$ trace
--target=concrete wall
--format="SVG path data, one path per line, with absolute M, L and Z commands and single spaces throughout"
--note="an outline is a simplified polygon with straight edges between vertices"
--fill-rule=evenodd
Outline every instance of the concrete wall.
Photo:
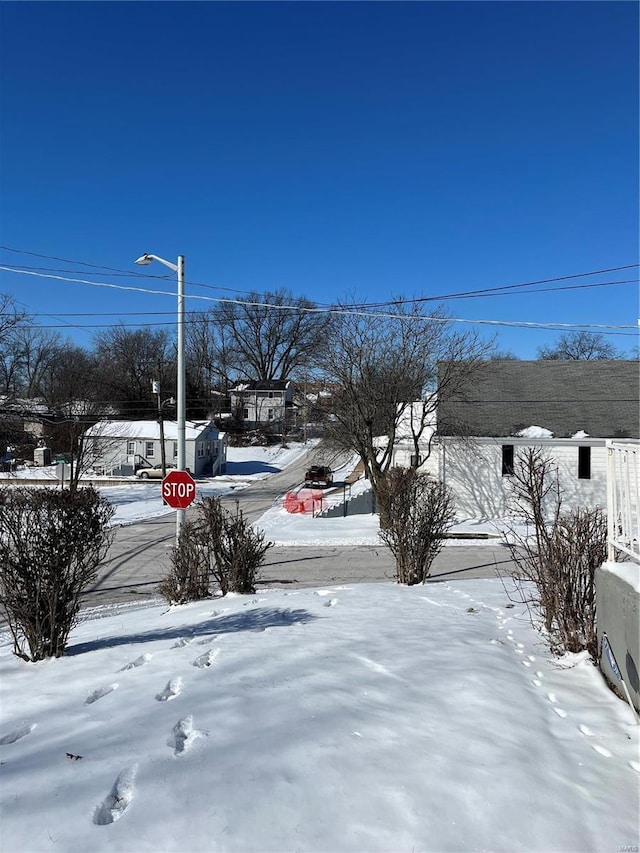
M 627 687 L 634 705 L 640 712 L 640 685 L 639 680 L 640 658 L 640 564 L 633 562 L 625 563 L 606 563 L 596 571 L 597 626 L 599 646 L 602 650 L 603 634 L 606 634 L 618 668 Z M 616 674 L 603 648 L 600 660 L 600 667 L 607 680 L 624 696 L 621 680 Z

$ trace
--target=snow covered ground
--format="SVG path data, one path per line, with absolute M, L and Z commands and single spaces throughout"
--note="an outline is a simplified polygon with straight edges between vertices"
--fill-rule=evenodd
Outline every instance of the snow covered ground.
M 275 851 L 354 851 L 617 851 L 638 845 L 638 732 L 628 707 L 605 687 L 596 669 L 581 655 L 552 660 L 521 605 L 513 606 L 499 580 L 469 580 L 409 588 L 379 584 L 309 590 L 270 590 L 255 596 L 231 596 L 178 608 L 118 608 L 93 614 L 74 631 L 67 657 L 32 665 L 12 657 L 6 637 L 1 645 L 2 721 L 0 730 L 2 849 L 5 853 L 45 851 L 181 851 Z
M 524 609 L 498 579 L 434 582 L 425 587 L 403 588 L 391 583 L 294 590 L 262 590 L 255 596 L 229 596 L 178 608 L 119 606 L 85 611 L 64 658 L 29 665 L 12 656 L 8 635 L 0 635 L 0 765 L 0 847 L 4 853 L 119 851 L 129 853 L 249 851 L 260 853 L 367 851 L 510 851 L 617 851 L 638 846 L 640 764 L 638 731 L 628 706 L 611 693 L 585 655 L 553 659 Z M 260 519 L 269 539 L 313 544 L 320 528 L 322 544 L 377 540 L 377 524 L 371 515 L 323 521 L 287 514 L 277 506 Z M 283 457 L 260 458 L 252 447 L 231 462 L 227 484 L 212 479 L 210 488 L 237 488 L 284 466 Z M 159 497 L 157 484 L 136 484 L 109 493 L 122 520 L 148 517 Z M 486 523 L 470 522 L 466 529 L 488 531 Z

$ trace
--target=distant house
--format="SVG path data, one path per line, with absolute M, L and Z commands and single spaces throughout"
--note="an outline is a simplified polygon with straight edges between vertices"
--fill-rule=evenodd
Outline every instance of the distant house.
M 285 423 L 289 410 L 293 407 L 294 385 L 290 380 L 262 380 L 239 383 L 229 390 L 232 414 L 236 415 L 236 420 L 242 423 L 245 428 L 253 428 L 279 425 Z
M 486 372 L 475 376 L 466 394 L 453 395 L 439 402 L 437 409 L 436 432 L 432 437 L 431 454 L 423 468 L 439 476 L 453 491 L 459 516 L 498 518 L 507 514 L 513 508 L 510 483 L 518 453 L 528 447 L 540 447 L 557 466 L 564 509 L 598 505 L 606 508 L 606 438 L 637 442 L 640 437 L 639 363 L 635 361 L 533 361 L 500 360 L 488 363 Z M 428 433 L 424 438 L 423 453 L 427 456 Z
M 162 458 L 160 432 L 158 421 L 103 421 L 87 429 L 84 439 L 92 444 L 91 460 L 95 460 L 94 467 L 99 466 L 109 471 L 124 473 L 134 473 L 138 468 L 160 464 Z M 226 435 L 220 432 L 213 422 L 187 422 L 185 432 L 186 454 L 186 467 L 196 476 L 214 476 L 225 471 L 227 442 Z M 164 439 L 166 463 L 176 465 L 178 455 L 177 426 L 175 421 L 164 421 Z

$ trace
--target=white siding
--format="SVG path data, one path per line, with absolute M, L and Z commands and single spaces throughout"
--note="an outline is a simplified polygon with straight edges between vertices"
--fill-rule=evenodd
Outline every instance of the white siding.
M 569 511 L 581 507 L 606 506 L 606 450 L 603 440 L 583 441 L 525 441 L 512 438 L 484 438 L 463 440 L 448 439 L 436 446 L 423 469 L 439 476 L 453 492 L 459 517 L 486 518 L 504 517 L 517 511 L 512 495 L 510 476 L 502 476 L 502 444 L 513 444 L 516 460 L 519 451 L 532 446 L 541 447 L 546 455 L 557 464 L 563 511 Z M 591 447 L 591 479 L 578 479 L 578 449 L 579 445 Z

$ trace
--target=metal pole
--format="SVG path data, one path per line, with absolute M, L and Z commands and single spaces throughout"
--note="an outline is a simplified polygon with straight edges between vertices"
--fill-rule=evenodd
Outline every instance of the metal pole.
M 615 555 L 614 543 L 616 536 L 616 501 L 615 462 L 614 451 L 610 440 L 606 440 L 606 450 L 605 448 L 607 466 L 606 475 L 607 497 L 607 558 L 608 562 L 615 562 Z
M 184 273 L 185 259 L 183 255 L 179 255 L 177 268 L 178 290 L 177 348 L 177 434 L 178 444 L 177 469 L 183 472 L 186 468 L 186 392 L 184 322 Z M 176 513 L 176 546 L 179 539 L 180 531 L 186 521 L 186 511 L 178 509 Z
M 161 390 L 159 382 L 152 381 L 152 389 L 157 395 L 157 405 L 158 417 L 160 440 L 162 475 L 163 480 L 166 475 L 166 454 L 164 428 L 161 395 Z

